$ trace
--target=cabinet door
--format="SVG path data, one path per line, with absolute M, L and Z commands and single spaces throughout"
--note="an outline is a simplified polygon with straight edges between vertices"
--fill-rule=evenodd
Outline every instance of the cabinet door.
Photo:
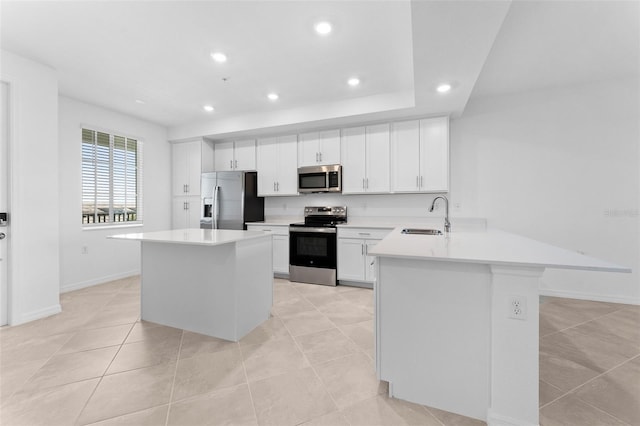
M 364 264 L 365 272 L 365 281 L 371 282 L 375 281 L 376 277 L 375 270 L 376 272 L 375 261 L 376 257 L 368 255 L 369 251 L 381 240 L 367 240 L 365 243 L 365 266 Z
M 448 191 L 449 183 L 449 140 L 448 117 L 439 117 L 437 118 L 420 120 L 420 147 L 421 177 L 421 190 L 430 192 L 435 191 Z
M 289 237 L 284 235 L 273 235 L 273 266 L 274 272 L 286 274 L 290 273 L 289 272 Z
M 390 162 L 389 158 L 390 142 L 390 133 L 388 124 L 372 126 L 366 127 L 366 175 L 365 188 L 367 192 L 390 192 Z
M 172 144 L 172 194 L 175 196 L 185 195 L 187 191 L 188 165 L 188 151 L 185 143 Z
M 214 147 L 215 152 L 214 155 L 215 171 L 227 171 L 234 170 L 234 142 L 226 142 L 224 143 L 216 143 Z
M 341 160 L 340 139 L 340 131 L 336 128 L 335 130 L 331 130 L 320 132 L 319 137 L 319 159 L 318 164 L 327 165 L 340 164 Z
M 187 197 L 173 197 L 172 204 L 172 229 L 181 229 L 188 228 L 187 220 L 188 220 L 186 207 Z
M 420 172 L 419 168 L 420 148 L 419 122 L 417 121 L 410 121 L 393 123 L 393 127 L 391 141 L 391 190 L 397 192 L 415 192 L 419 191 L 419 182 Z
M 251 171 L 256 170 L 256 145 L 255 140 L 247 140 L 245 141 L 239 141 L 235 142 L 234 161 L 234 168 L 237 170 L 247 171 Z
M 186 202 L 187 227 L 192 228 L 200 228 L 200 220 L 201 216 L 200 212 L 201 204 L 201 200 L 199 196 L 188 196 Z
M 257 142 L 257 152 L 256 165 L 258 181 L 258 196 L 268 196 L 276 194 L 276 188 L 277 172 L 278 168 L 277 164 L 278 158 L 278 145 L 276 137 L 260 139 Z
M 278 137 L 277 164 L 276 195 L 297 195 L 297 134 L 288 136 Z
M 342 184 L 342 189 L 344 194 L 365 192 L 365 179 L 366 175 L 365 160 L 366 151 L 365 148 L 365 127 L 343 129 L 341 143 L 341 158 L 343 167 Z
M 195 195 L 199 197 L 200 193 L 201 171 L 202 160 L 201 147 L 201 141 L 195 141 L 184 144 L 187 146 L 188 154 L 188 160 L 187 195 Z
M 337 275 L 338 279 L 343 280 L 363 281 L 365 273 L 363 265 L 364 265 L 364 240 L 358 239 L 354 239 L 338 238 L 338 250 Z
M 299 167 L 317 165 L 319 162 L 319 135 L 316 131 L 311 133 L 299 134 L 298 147 L 298 157 L 297 161 Z

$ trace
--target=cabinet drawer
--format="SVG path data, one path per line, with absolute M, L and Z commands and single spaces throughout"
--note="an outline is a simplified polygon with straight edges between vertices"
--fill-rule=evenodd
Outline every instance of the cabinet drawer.
M 338 228 L 338 238 L 346 238 L 369 239 L 374 239 L 379 240 L 385 238 L 392 230 L 392 228 Z
M 247 230 L 256 231 L 263 231 L 270 232 L 274 235 L 283 235 L 288 236 L 289 232 L 288 225 L 282 226 L 258 225 L 247 224 Z

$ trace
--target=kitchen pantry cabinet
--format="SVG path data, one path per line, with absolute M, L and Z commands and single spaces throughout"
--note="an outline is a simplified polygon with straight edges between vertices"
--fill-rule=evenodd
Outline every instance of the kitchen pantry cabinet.
M 391 142 L 391 168 L 392 172 L 391 187 L 391 192 L 446 192 L 449 188 L 449 124 L 448 117 L 434 118 L 393 123 Z
M 337 269 L 337 280 L 371 283 L 375 282 L 375 272 L 374 257 L 368 255 L 369 250 L 387 235 L 392 229 L 347 228 L 338 228 L 337 245 L 338 256 Z
M 258 173 L 258 196 L 297 195 L 297 135 L 283 136 L 258 139 L 257 144 L 257 156 L 256 169 Z
M 202 140 L 172 144 L 172 166 L 173 196 L 184 196 L 195 195 L 199 197 L 200 193 L 201 163 L 202 156 L 201 151 Z
M 389 161 L 390 137 L 389 124 L 382 124 L 373 126 L 350 128 L 342 130 L 341 149 L 341 156 L 343 168 L 343 193 L 347 194 L 368 193 L 386 193 L 390 191 L 390 166 Z
M 298 167 L 318 165 L 325 165 L 340 164 L 340 130 L 331 130 L 301 134 L 299 135 L 298 148 Z
M 214 146 L 215 171 L 251 171 L 256 170 L 256 145 L 255 140 L 240 141 L 217 143 Z
M 254 231 L 263 231 L 272 233 L 273 249 L 273 268 L 274 274 L 283 275 L 289 275 L 289 225 L 261 225 L 247 224 L 247 230 Z

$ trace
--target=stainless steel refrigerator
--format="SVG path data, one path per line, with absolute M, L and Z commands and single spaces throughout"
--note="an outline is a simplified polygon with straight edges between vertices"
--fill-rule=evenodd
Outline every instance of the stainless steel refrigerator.
M 246 222 L 264 221 L 264 197 L 257 197 L 257 172 L 213 172 L 202 174 L 201 183 L 201 213 L 200 228 L 207 229 L 232 229 L 241 230 L 246 229 Z

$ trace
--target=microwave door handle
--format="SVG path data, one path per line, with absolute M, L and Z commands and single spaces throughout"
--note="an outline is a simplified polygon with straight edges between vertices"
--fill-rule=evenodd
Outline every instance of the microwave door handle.
M 213 195 L 213 229 L 218 229 L 219 204 L 219 186 L 216 185 L 214 188 Z

